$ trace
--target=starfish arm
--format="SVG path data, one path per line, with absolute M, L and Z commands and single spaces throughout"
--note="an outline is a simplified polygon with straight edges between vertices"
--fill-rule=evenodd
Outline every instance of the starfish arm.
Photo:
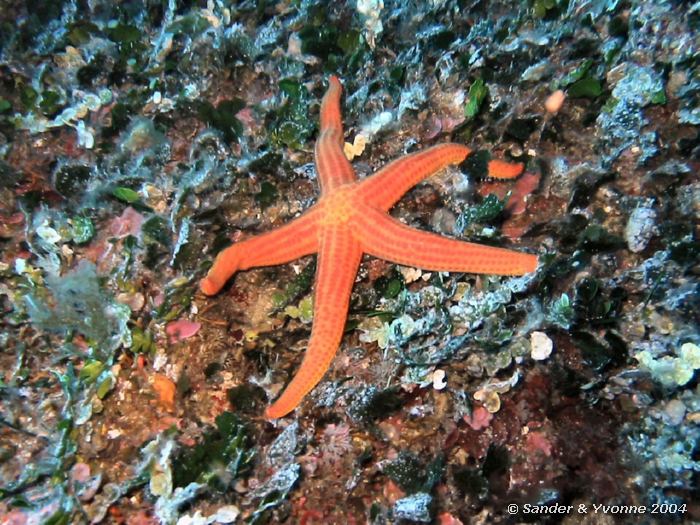
M 395 160 L 362 182 L 359 191 L 364 201 L 383 210 L 388 210 L 400 199 L 402 195 L 419 182 L 432 175 L 449 165 L 462 162 L 471 152 L 470 148 L 458 144 L 448 143 L 431 147 Z
M 346 226 L 329 226 L 323 230 L 318 259 L 314 300 L 314 315 L 311 335 L 307 349 L 299 370 L 282 394 L 264 413 L 267 418 L 279 418 L 292 411 L 306 394 L 322 379 L 339 347 L 342 337 L 352 289 L 362 254 L 360 247 Z
M 400 199 L 403 194 L 416 184 L 449 165 L 461 163 L 472 152 L 469 148 L 460 144 L 446 143 L 429 148 L 395 160 L 361 183 L 360 193 L 364 196 L 365 201 L 383 210 L 388 210 Z M 499 160 L 490 160 L 487 167 L 489 176 L 500 179 L 514 178 L 521 174 L 524 168 L 522 163 L 510 163 Z
M 331 75 L 328 89 L 322 100 L 320 114 L 320 129 L 315 148 L 315 162 L 322 193 L 325 194 L 337 187 L 355 181 L 356 177 L 351 165 L 343 151 L 343 133 L 340 108 L 340 99 L 342 91 L 341 85 L 337 77 Z
M 489 161 L 488 166 L 488 176 L 499 179 L 510 179 L 518 176 L 524 171 L 524 165 L 521 163 L 510 163 L 503 161 L 494 159 Z
M 356 234 L 364 251 L 369 254 L 399 264 L 434 271 L 457 272 L 506 275 L 520 275 L 534 271 L 538 262 L 537 256 L 501 248 L 486 246 L 443 237 L 433 233 L 417 230 L 401 223 L 379 210 L 363 208 Z
M 260 266 L 271 266 L 285 263 L 300 257 L 314 253 L 318 245 L 318 212 L 317 208 L 312 208 L 300 217 L 272 231 L 258 235 L 232 245 L 220 252 L 217 256 L 213 265 L 206 276 L 200 283 L 200 288 L 206 295 L 214 295 L 222 288 L 230 277 L 238 271 Z

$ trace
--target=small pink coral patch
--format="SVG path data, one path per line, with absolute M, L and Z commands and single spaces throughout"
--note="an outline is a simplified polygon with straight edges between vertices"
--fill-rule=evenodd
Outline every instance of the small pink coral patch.
M 129 235 L 138 236 L 144 219 L 143 215 L 130 206 L 122 211 L 122 215 L 111 220 L 109 227 L 109 231 L 112 236 L 122 238 Z
M 72 466 L 71 472 L 71 479 L 76 482 L 84 483 L 88 481 L 90 477 L 90 467 L 85 463 L 80 462 Z
M 28 518 L 25 513 L 18 509 L 14 509 L 7 514 L 2 518 L 3 520 L 1 523 L 4 525 L 26 525 L 28 522 Z
M 505 207 L 506 211 L 513 215 L 520 215 L 526 211 L 527 201 L 528 196 L 538 188 L 541 177 L 539 173 L 525 172 L 518 179 L 514 185 L 503 181 L 493 181 L 483 184 L 479 190 L 480 195 L 485 196 L 492 193 L 502 199 L 511 190 L 511 195 Z
M 529 453 L 542 452 L 546 456 L 552 456 L 552 445 L 543 432 L 534 431 L 536 432 L 530 432 L 527 436 L 526 443 L 526 447 Z
M 518 215 L 525 212 L 527 204 L 527 197 L 538 188 L 541 176 L 537 173 L 525 172 L 518 180 L 515 185 L 510 199 L 505 208 L 513 215 Z
M 493 417 L 493 414 L 489 413 L 484 407 L 480 406 L 475 408 L 471 416 L 467 415 L 463 416 L 463 420 L 474 430 L 480 430 L 488 427 Z
M 165 329 L 168 339 L 171 344 L 181 341 L 194 335 L 198 332 L 201 327 L 201 323 L 183 319 L 181 320 L 173 321 L 167 324 Z
M 438 521 L 439 525 L 463 525 L 463 522 L 448 512 L 444 512 L 438 516 Z

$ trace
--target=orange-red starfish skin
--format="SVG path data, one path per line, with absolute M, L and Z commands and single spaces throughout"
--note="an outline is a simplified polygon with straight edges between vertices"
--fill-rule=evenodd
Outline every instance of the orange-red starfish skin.
M 409 227 L 388 215 L 388 211 L 412 186 L 449 165 L 462 162 L 472 151 L 466 146 L 451 143 L 434 146 L 394 161 L 368 178 L 358 180 L 342 149 L 343 135 L 340 109 L 341 85 L 337 77 L 331 75 L 328 89 L 321 103 L 319 136 L 316 143 L 315 160 L 321 191 L 319 201 L 297 219 L 273 231 L 236 243 L 219 253 L 210 271 L 199 285 L 206 295 L 216 294 L 234 273 L 248 268 L 281 264 L 312 253 L 318 253 L 314 295 L 314 318 L 308 347 L 299 370 L 282 394 L 265 412 L 266 418 L 279 418 L 294 410 L 305 395 L 315 387 L 329 367 L 342 339 L 352 289 L 362 255 L 366 253 L 395 263 L 435 271 L 519 275 L 534 271 L 538 265 L 535 255 L 460 241 Z M 489 175 L 500 178 L 511 178 L 520 174 L 524 166 L 494 160 L 489 163 Z

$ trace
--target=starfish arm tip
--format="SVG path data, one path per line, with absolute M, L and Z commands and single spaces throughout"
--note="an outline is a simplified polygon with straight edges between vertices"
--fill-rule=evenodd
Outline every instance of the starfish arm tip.
M 272 404 L 265 409 L 264 415 L 265 419 L 270 420 L 277 419 L 283 417 L 293 410 L 293 408 L 287 410 L 281 409 L 277 406 L 277 402 Z
M 537 271 L 539 264 L 539 259 L 537 255 L 523 253 L 524 258 L 523 263 L 523 268 L 521 273 L 522 275 L 530 273 Z
M 524 171 L 525 165 L 522 163 L 511 163 L 495 159 L 488 162 L 488 176 L 498 179 L 509 179 L 517 177 Z
M 215 282 L 211 277 L 208 276 L 200 281 L 199 286 L 201 291 L 206 295 L 211 296 L 216 294 L 221 289 L 222 285 Z

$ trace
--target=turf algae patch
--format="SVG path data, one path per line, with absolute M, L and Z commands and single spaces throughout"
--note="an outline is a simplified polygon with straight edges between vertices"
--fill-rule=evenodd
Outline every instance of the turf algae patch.
M 90 354 L 105 360 L 109 359 L 117 348 L 123 344 L 130 344 L 129 331 L 126 326 L 129 315 L 123 306 L 111 300 L 100 285 L 94 264 L 83 260 L 75 270 L 61 277 L 53 274 L 47 276 L 46 281 L 49 294 L 43 297 L 36 293 L 28 293 L 25 297 L 28 312 L 34 324 L 40 328 L 68 336 L 74 333 L 85 335 L 92 344 Z

